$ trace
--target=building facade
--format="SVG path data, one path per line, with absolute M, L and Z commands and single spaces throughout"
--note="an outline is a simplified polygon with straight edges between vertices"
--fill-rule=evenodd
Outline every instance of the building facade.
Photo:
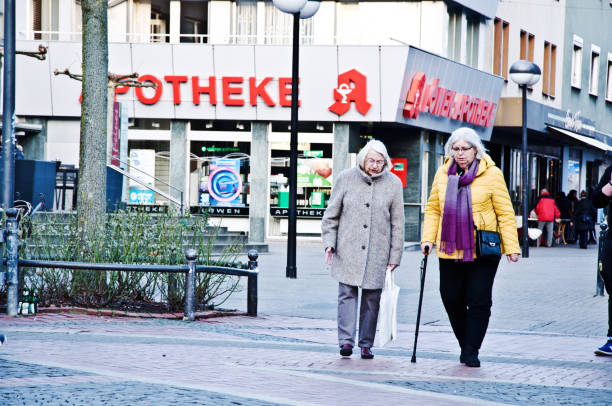
M 358 150 L 371 136 L 385 141 L 394 160 L 394 169 L 405 185 L 406 240 L 419 240 L 423 208 L 434 173 L 444 160 L 443 145 L 449 133 L 463 124 L 475 129 L 506 176 L 516 206 L 520 201 L 520 95 L 518 87 L 508 79 L 508 68 L 515 59 L 531 59 L 543 68 L 543 78 L 528 92 L 531 198 L 545 185 L 554 191 L 587 187 L 587 167 L 600 169 L 606 160 L 610 133 L 608 87 L 594 96 L 567 87 L 569 32 L 575 30 L 585 45 L 598 44 L 603 65 L 610 40 L 601 30 L 585 28 L 574 12 L 583 3 L 561 0 L 535 0 L 518 8 L 509 1 L 466 0 L 462 1 L 323 1 L 315 17 L 301 22 L 298 195 L 298 234 L 319 235 L 320 223 L 333 182 L 333 174 L 353 165 Z M 124 113 L 127 147 L 122 150 L 139 180 L 129 182 L 125 200 L 146 205 L 167 204 L 180 199 L 195 212 L 205 210 L 231 229 L 249 232 L 253 242 L 286 234 L 287 216 L 292 18 L 265 1 L 110 0 L 109 5 L 109 70 L 114 73 L 137 73 L 142 83 L 155 84 L 156 88 L 117 88 L 116 97 Z M 35 49 L 41 42 L 49 47 L 48 60 L 41 62 L 17 58 L 17 113 L 27 159 L 60 160 L 65 165 L 78 166 L 80 103 L 80 83 L 52 72 L 66 69 L 80 74 L 81 58 L 79 0 L 29 0 L 17 3 L 17 49 Z M 609 14 L 608 6 L 599 4 L 602 23 Z M 609 86 L 601 68 L 599 86 Z M 579 131 L 575 130 L 577 117 L 584 123 Z M 151 184 L 159 193 L 153 192 L 142 184 Z M 579 162 L 577 185 L 575 159 Z M 590 110 L 581 105 L 595 104 Z

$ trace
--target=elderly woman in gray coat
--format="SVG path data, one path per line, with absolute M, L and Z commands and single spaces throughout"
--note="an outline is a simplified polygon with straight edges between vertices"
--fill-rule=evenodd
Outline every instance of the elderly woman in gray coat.
M 368 359 L 374 358 L 371 349 L 375 337 L 380 298 L 387 269 L 393 270 L 399 265 L 403 250 L 404 229 L 403 189 L 400 179 L 390 172 L 391 162 L 384 144 L 377 140 L 370 140 L 357 156 L 358 166 L 343 171 L 335 177 L 331 196 L 322 221 L 322 238 L 326 253 L 325 262 L 332 267 L 331 276 L 339 281 L 338 306 L 338 334 L 341 356 L 350 356 L 355 343 L 358 294 L 358 287 L 362 288 L 359 322 L 359 339 L 358 344 L 361 349 L 361 358 Z

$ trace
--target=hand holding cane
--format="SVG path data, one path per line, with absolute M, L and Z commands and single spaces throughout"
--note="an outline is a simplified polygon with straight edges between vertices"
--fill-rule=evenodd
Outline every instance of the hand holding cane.
M 425 246 L 424 250 L 425 254 L 421 262 L 421 266 L 420 270 L 421 272 L 420 277 L 421 279 L 419 301 L 417 315 L 414 344 L 413 348 L 413 352 L 411 360 L 412 363 L 416 363 L 416 354 L 417 342 L 419 330 L 420 318 L 422 305 L 425 276 L 426 272 L 427 260 L 429 252 L 429 247 Z

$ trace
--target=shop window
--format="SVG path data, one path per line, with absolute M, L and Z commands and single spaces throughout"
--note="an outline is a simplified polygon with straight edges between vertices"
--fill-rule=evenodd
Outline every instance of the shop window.
M 129 184 L 128 204 L 160 205 L 167 204 L 169 200 L 141 184 L 144 183 L 157 189 L 166 194 L 170 194 L 169 181 L 169 141 L 148 141 L 130 140 L 128 143 L 128 153 L 129 161 L 128 172 L 135 178 L 139 179 L 140 182 L 130 179 Z
M 508 56 L 509 34 L 509 23 L 498 18 L 496 18 L 494 22 L 494 36 L 493 69 L 493 73 L 503 77 L 507 80 L 508 78 Z
M 591 50 L 590 78 L 589 79 L 589 94 L 593 96 L 597 96 L 598 94 L 599 64 L 600 66 L 600 49 L 597 45 L 592 45 Z
M 612 53 L 608 53 L 607 64 L 607 74 L 606 93 L 606 101 L 612 102 Z
M 574 35 L 573 40 L 572 62 L 571 69 L 571 86 L 580 90 L 581 86 L 582 57 L 582 53 L 583 43 L 582 38 Z
M 297 208 L 320 209 L 326 207 L 331 191 L 333 175 L 332 158 L 332 144 L 312 143 L 300 143 L 298 147 L 297 190 Z M 289 142 L 271 143 L 270 207 L 288 208 L 289 190 L 288 179 L 290 174 L 289 159 Z
M 234 141 L 192 141 L 190 149 L 192 159 L 190 165 L 190 205 L 195 206 L 235 208 L 248 207 L 250 202 L 250 186 L 249 182 L 250 166 L 250 143 Z
M 556 65 L 556 45 L 550 43 L 545 40 L 544 47 L 544 59 L 543 63 L 542 86 L 542 93 L 551 97 L 555 96 Z

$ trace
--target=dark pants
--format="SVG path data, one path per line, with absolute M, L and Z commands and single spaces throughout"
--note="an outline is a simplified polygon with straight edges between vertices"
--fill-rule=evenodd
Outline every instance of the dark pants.
M 609 296 L 608 311 L 608 332 L 607 336 L 612 338 L 612 238 L 609 237 L 600 241 L 603 245 L 602 254 L 603 255 L 602 262 L 601 276 L 604 281 L 605 288 Z
M 447 313 L 454 333 L 461 347 L 468 345 L 478 349 L 481 345 L 487 329 L 491 312 L 492 300 L 492 288 L 499 260 L 477 259 L 472 262 L 456 262 L 450 259 L 440 259 L 440 290 L 442 301 Z
M 587 248 L 589 239 L 589 231 L 588 229 L 584 229 L 586 230 L 577 231 L 578 235 L 580 248 Z

